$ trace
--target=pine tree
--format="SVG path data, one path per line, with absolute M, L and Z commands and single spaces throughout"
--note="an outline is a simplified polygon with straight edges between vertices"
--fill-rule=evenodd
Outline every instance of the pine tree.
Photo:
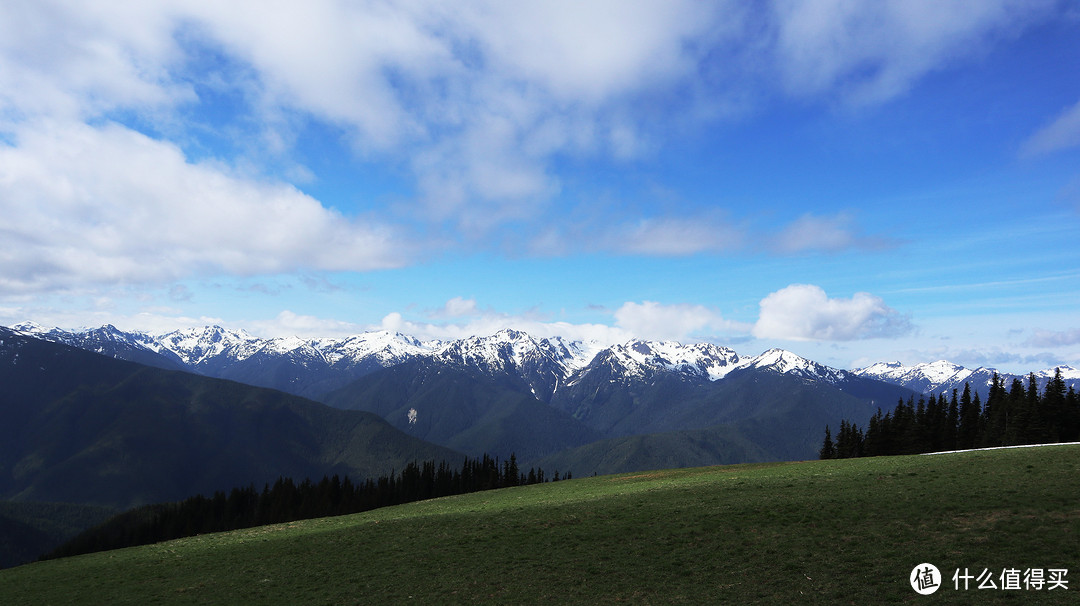
M 1070 386 L 1065 397 L 1065 413 L 1064 420 L 1062 424 L 1062 437 L 1063 441 L 1076 441 L 1080 440 L 1080 399 L 1072 386 Z
M 833 443 L 829 426 L 827 425 L 825 429 L 825 434 L 823 446 L 819 452 L 819 459 L 833 459 L 836 455 L 835 447 Z
M 970 449 L 975 447 L 977 438 L 978 422 L 978 417 L 981 412 L 975 405 L 972 399 L 970 383 L 965 383 L 964 389 L 961 396 L 959 406 L 959 424 L 957 432 L 957 449 Z
M 1024 443 L 1025 435 L 1029 414 L 1025 401 L 1025 391 L 1022 383 L 1019 379 L 1013 378 L 1006 401 L 1006 409 L 1004 417 L 1003 436 L 1003 445 L 1015 445 Z
M 1045 438 L 1047 442 L 1052 443 L 1062 441 L 1062 431 L 1067 423 L 1066 390 L 1066 385 L 1061 373 L 1060 368 L 1056 368 L 1054 376 L 1047 384 L 1044 391 L 1041 409 L 1044 415 L 1045 423 Z
M 950 398 L 947 416 L 946 426 L 947 438 L 944 446 L 945 450 L 954 450 L 958 449 L 959 406 L 958 401 L 958 390 L 954 388 Z
M 987 400 L 983 412 L 983 424 L 984 430 L 980 442 L 980 446 L 987 447 L 1003 446 L 1005 430 L 1008 414 L 1008 401 L 1002 378 L 995 372 L 992 377 Z

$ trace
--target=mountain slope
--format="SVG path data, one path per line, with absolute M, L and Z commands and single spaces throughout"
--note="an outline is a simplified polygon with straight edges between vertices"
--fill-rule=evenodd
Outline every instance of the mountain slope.
M 599 439 L 601 435 L 566 414 L 539 401 L 532 393 L 532 388 L 517 376 L 501 374 L 488 374 L 489 370 L 438 361 L 416 359 L 368 375 L 324 398 L 332 406 L 353 410 L 364 410 L 377 414 L 407 434 L 476 456 L 485 453 L 505 457 L 515 452 L 519 459 L 535 458 L 560 449 L 580 445 Z
M 357 477 L 377 476 L 417 458 L 456 459 L 459 454 L 402 434 L 377 417 L 363 412 L 339 410 L 283 393 L 176 371 L 166 371 L 114 359 L 0 330 L 0 417 L 0 498 L 81 503 L 123 508 L 150 502 L 167 501 L 245 484 L 271 482 L 281 474 L 300 478 L 341 472 Z

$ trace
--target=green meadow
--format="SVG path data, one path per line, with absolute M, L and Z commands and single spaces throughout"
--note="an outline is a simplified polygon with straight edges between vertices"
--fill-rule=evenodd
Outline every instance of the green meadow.
M 437 499 L 347 516 L 276 525 L 28 565 L 0 572 L 0 604 L 232 604 L 633 603 L 637 604 L 778 603 L 802 604 L 941 603 L 1078 603 L 1080 583 L 1080 446 L 1067 445 L 948 454 L 710 467 L 593 477 Z M 977 589 L 973 579 L 967 591 L 953 589 L 953 572 L 967 568 L 972 576 L 989 570 L 999 588 L 1005 569 L 1067 569 L 1068 589 Z M 944 577 L 941 589 L 931 596 L 918 595 L 908 583 L 912 568 L 924 561 L 937 565 Z

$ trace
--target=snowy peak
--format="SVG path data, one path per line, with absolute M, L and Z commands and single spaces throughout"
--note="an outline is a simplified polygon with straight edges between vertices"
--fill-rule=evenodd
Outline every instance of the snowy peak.
M 721 378 L 738 366 L 740 358 L 734 351 L 724 347 L 703 343 L 686 345 L 671 341 L 655 341 L 634 340 L 609 348 L 609 363 L 622 367 L 626 372 L 641 377 L 660 371 L 670 371 L 713 381 Z
M 763 370 L 769 370 L 783 374 L 787 374 L 813 380 L 821 380 L 833 384 L 847 379 L 847 372 L 817 363 L 782 349 L 773 348 L 747 361 L 742 367 Z
M 959 365 L 951 363 L 945 360 L 939 360 L 934 362 L 918 364 L 913 366 L 905 366 L 899 362 L 889 363 L 878 363 L 865 368 L 857 369 L 852 372 L 858 376 L 870 378 L 904 386 L 920 392 L 932 392 L 950 388 L 956 385 L 961 385 L 979 371 L 971 371 Z
M 224 355 L 236 360 L 244 360 L 259 349 L 259 341 L 242 330 L 236 331 L 228 330 L 218 326 L 209 326 L 202 328 L 184 329 L 165 334 L 157 339 L 163 348 L 177 355 L 184 363 L 196 368 Z
M 1056 372 L 1060 371 L 1062 379 L 1068 382 L 1080 381 L 1080 369 L 1067 365 L 1062 365 L 1057 367 L 1036 372 L 1036 378 L 1048 380 L 1054 378 Z
M 374 359 L 384 366 L 390 366 L 404 361 L 415 356 L 432 354 L 439 344 L 435 343 L 426 344 L 413 337 L 394 332 L 384 331 L 371 331 L 339 340 L 331 339 L 321 339 L 313 341 L 312 345 L 322 351 L 331 364 L 344 363 L 364 359 Z
M 960 365 L 943 360 L 933 362 L 905 366 L 899 362 L 891 363 L 877 363 L 870 366 L 852 371 L 855 375 L 903 386 L 921 393 L 936 393 L 958 389 L 962 390 L 965 383 L 970 383 L 973 388 L 985 394 L 994 374 L 998 374 L 1008 386 L 1015 378 L 1027 383 L 1027 376 L 1001 373 L 991 368 L 980 367 L 973 370 L 967 369 Z M 1062 377 L 1068 385 L 1080 386 L 1080 371 L 1068 365 L 1058 366 L 1061 371 Z M 1055 374 L 1055 368 L 1033 372 L 1041 389 Z
M 313 398 L 373 371 L 418 358 L 471 368 L 492 376 L 508 376 L 524 382 L 538 398 L 548 401 L 561 386 L 574 385 L 593 372 L 604 381 L 648 380 L 659 374 L 672 373 L 692 381 L 717 381 L 740 369 L 765 370 L 838 385 L 856 376 L 898 385 L 923 393 L 963 388 L 965 381 L 984 391 L 995 371 L 984 368 L 970 370 L 944 360 L 910 366 L 883 362 L 852 371 L 837 370 L 781 349 L 772 349 L 753 357 L 742 357 L 729 348 L 706 343 L 686 344 L 670 341 L 633 340 L 609 347 L 596 342 L 568 341 L 558 337 L 541 338 L 510 328 L 488 336 L 476 336 L 457 340 L 423 342 L 411 336 L 389 331 L 367 332 L 340 339 L 256 338 L 244 331 L 212 326 L 179 330 L 156 336 L 138 332 L 125 332 L 111 325 L 74 331 L 43 327 L 29 321 L 11 327 L 24 334 L 137 362 L 273 387 Z M 1080 369 L 1062 365 L 1061 372 L 1067 384 L 1080 387 Z M 1042 388 L 1054 375 L 1054 368 L 1034 373 Z M 1026 382 L 1027 376 L 1000 374 L 1007 384 L 1017 377 Z
M 476 369 L 488 375 L 505 374 L 522 380 L 539 399 L 548 400 L 574 370 L 587 364 L 581 357 L 588 349 L 577 342 L 568 343 L 560 338 L 537 338 L 523 332 L 507 329 L 486 337 L 471 337 L 446 343 L 434 353 L 434 358 L 445 363 Z

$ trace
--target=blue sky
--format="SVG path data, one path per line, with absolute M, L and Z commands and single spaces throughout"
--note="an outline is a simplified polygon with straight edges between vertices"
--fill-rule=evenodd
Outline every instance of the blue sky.
M 1065 1 L 547 2 L 145 2 L 0 2 L 0 325 L 30 320 L 70 328 L 105 324 L 153 332 L 216 323 L 262 335 L 341 336 L 382 327 L 431 338 L 452 338 L 517 326 L 535 333 L 615 342 L 635 337 L 717 342 L 750 356 L 775 346 L 845 369 L 882 360 L 915 363 L 939 359 L 1018 372 L 1080 362 L 1080 7 Z

